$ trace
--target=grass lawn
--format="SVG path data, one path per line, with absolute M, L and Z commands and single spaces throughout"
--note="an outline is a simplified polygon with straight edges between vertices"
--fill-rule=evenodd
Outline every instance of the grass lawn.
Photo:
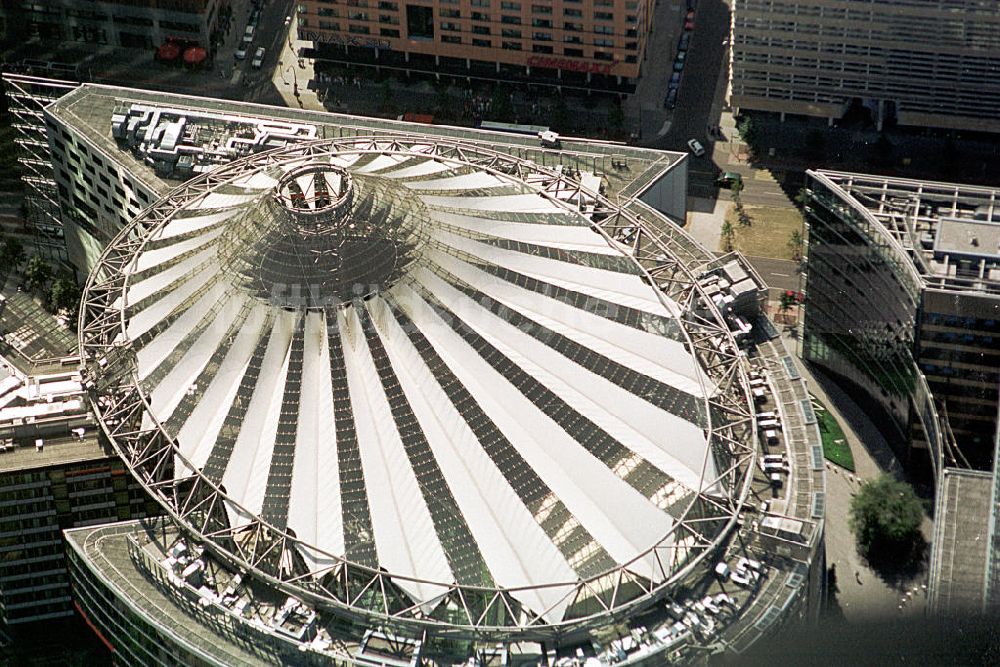
M 813 396 L 811 400 L 821 434 L 824 457 L 828 460 L 851 472 L 855 470 L 854 461 L 844 433 L 838 422 L 828 410 Z
M 730 207 L 726 217 L 735 232 L 734 248 L 745 255 L 783 259 L 793 259 L 793 251 L 787 244 L 794 230 L 803 230 L 803 217 L 797 208 L 752 206 L 747 205 L 743 207 L 754 223 L 748 227 L 740 226 L 735 206 Z M 719 250 L 724 249 L 721 241 Z

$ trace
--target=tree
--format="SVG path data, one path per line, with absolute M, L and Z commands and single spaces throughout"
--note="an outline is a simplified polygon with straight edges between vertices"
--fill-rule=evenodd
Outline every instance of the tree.
M 551 123 L 554 129 L 561 131 L 565 131 L 568 125 L 570 117 L 568 108 L 564 96 L 560 94 L 557 97 L 551 113 Z
M 811 194 L 808 188 L 803 186 L 798 191 L 794 198 L 794 203 L 800 208 L 805 208 L 811 200 Z
M 800 294 L 793 290 L 784 290 L 779 297 L 779 310 L 787 324 L 787 311 L 801 302 Z
M 859 551 L 876 568 L 905 566 L 921 551 L 924 543 L 920 530 L 923 514 L 922 506 L 911 486 L 883 473 L 879 478 L 863 483 L 851 501 L 848 524 L 855 536 Z
M 735 238 L 735 233 L 732 225 L 728 220 L 724 220 L 720 229 L 720 234 L 723 245 L 724 252 L 732 252 Z
M 78 308 L 81 295 L 80 289 L 76 282 L 70 278 L 63 277 L 53 281 L 48 294 L 48 302 L 53 311 L 57 312 L 64 310 L 73 315 Z
M 807 133 L 805 140 L 805 153 L 808 158 L 815 161 L 821 161 L 824 156 L 826 148 L 826 140 L 824 135 L 820 130 L 814 129 Z
M 36 254 L 29 259 L 24 270 L 25 284 L 28 290 L 35 290 L 41 288 L 49 281 L 52 276 L 52 268 L 42 257 Z
M 25 255 L 23 245 L 19 239 L 12 237 L 4 237 L 3 244 L 0 248 L 0 261 L 3 270 L 16 269 L 24 261 Z
M 500 121 L 507 122 L 512 121 L 514 117 L 514 110 L 511 91 L 505 86 L 497 84 L 494 89 L 491 97 L 490 108 L 490 115 L 494 118 Z
M 386 114 L 393 114 L 395 110 L 394 92 L 391 80 L 386 80 L 381 87 L 381 92 L 378 107 L 378 112 Z
M 612 104 L 609 110 L 608 119 L 608 124 L 611 135 L 615 138 L 620 138 L 624 133 L 626 120 L 620 100 Z
M 749 116 L 743 116 L 738 123 L 737 130 L 743 141 L 749 145 L 753 144 L 756 138 L 756 130 L 754 124 Z
M 792 250 L 792 259 L 799 262 L 802 258 L 802 251 L 804 247 L 804 239 L 800 230 L 796 229 L 791 232 L 787 245 Z
M 744 186 L 742 179 L 737 179 L 732 181 L 731 186 L 731 195 L 734 202 L 738 208 L 742 208 L 741 196 Z

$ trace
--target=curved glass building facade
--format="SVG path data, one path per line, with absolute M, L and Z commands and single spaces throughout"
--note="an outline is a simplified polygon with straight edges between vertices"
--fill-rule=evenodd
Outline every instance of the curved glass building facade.
M 993 214 L 998 190 L 866 175 L 810 171 L 809 244 L 806 301 L 802 356 L 861 389 L 869 407 L 886 417 L 879 424 L 905 457 L 913 458 L 913 449 L 930 449 L 932 466 L 954 464 L 989 468 L 996 425 L 1000 320 L 1000 250 L 995 239 L 1000 214 Z

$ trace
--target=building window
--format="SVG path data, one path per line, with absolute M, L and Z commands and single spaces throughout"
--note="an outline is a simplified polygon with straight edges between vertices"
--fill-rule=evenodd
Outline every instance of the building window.
M 489 14 L 473 11 L 471 17 L 473 20 L 482 21 L 490 21 L 490 17 Z
M 387 37 L 396 38 L 400 38 L 400 31 L 397 29 L 380 28 L 380 36 Z
M 460 36 L 454 35 L 441 35 L 441 43 L 448 43 L 461 44 L 462 40 Z
M 457 23 L 451 22 L 442 22 L 440 25 L 442 31 L 452 31 L 457 32 L 461 31 L 461 25 Z
M 392 2 L 381 0 L 378 5 L 378 8 L 382 10 L 398 11 L 398 5 L 396 2 Z
M 519 42 L 503 41 L 502 44 L 502 49 L 507 50 L 513 50 L 518 51 L 522 50 L 522 46 Z
M 491 31 L 488 26 L 483 26 L 473 25 L 472 28 L 472 33 L 480 35 L 489 35 Z
M 570 17 L 575 17 L 582 18 L 582 10 L 567 8 L 564 11 L 564 15 Z
M 578 23 L 564 22 L 564 30 L 574 32 L 583 32 L 583 24 Z
M 409 37 L 416 38 L 433 39 L 434 33 L 433 8 L 413 5 L 406 5 L 407 17 L 407 32 Z
M 506 10 L 521 11 L 521 4 L 517 2 L 511 2 L 505 1 L 501 3 L 501 8 Z
M 607 12 L 603 12 L 597 11 L 599 12 L 594 12 L 594 20 L 611 21 L 615 19 L 613 13 Z
M 501 18 L 501 23 L 512 25 L 521 25 L 521 18 L 518 16 L 510 16 L 503 15 Z
M 551 5 L 532 5 L 532 12 L 536 14 L 551 15 L 553 10 Z
M 535 27 L 548 28 L 552 28 L 552 21 L 547 19 L 532 19 L 532 26 Z
M 493 47 L 492 46 L 491 41 L 487 39 L 478 39 L 474 38 L 472 41 L 473 46 L 489 48 Z
M 578 57 L 582 58 L 584 54 L 582 49 L 576 48 L 564 48 L 564 55 L 572 57 Z
M 349 32 L 355 34 L 366 34 L 364 35 L 370 34 L 370 30 L 367 26 L 353 25 L 349 25 Z
M 522 34 L 520 30 L 516 29 L 510 29 L 504 28 L 501 32 L 502 36 L 505 37 L 517 38 L 521 38 Z
M 460 18 L 461 14 L 460 10 L 456 9 L 441 8 L 439 11 L 439 16 L 447 18 Z
M 551 41 L 552 37 L 550 33 L 534 32 L 531 38 L 537 41 Z
M 613 61 L 613 54 L 605 52 L 595 52 L 593 56 L 595 60 Z
M 553 47 L 546 45 L 541 45 L 536 44 L 532 46 L 533 53 L 553 54 Z
M 490 7 L 490 0 L 471 0 L 471 6 L 478 7 Z
M 568 43 L 577 44 L 582 44 L 582 39 L 578 36 L 570 35 L 564 36 L 564 42 Z
M 352 20 L 363 21 L 369 21 L 369 16 L 367 12 L 354 12 L 349 14 L 349 18 Z

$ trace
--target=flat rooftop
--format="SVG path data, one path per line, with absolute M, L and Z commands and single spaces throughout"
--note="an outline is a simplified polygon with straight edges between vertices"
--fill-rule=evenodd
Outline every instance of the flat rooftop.
M 808 172 L 818 181 L 827 181 L 842 193 L 845 200 L 867 212 L 909 257 L 924 283 L 929 287 L 953 290 L 974 291 L 1000 295 L 1000 188 L 994 188 L 823 170 Z
M 81 439 L 74 437 L 46 438 L 44 445 L 40 450 L 33 445 L 11 446 L 0 452 L 0 474 L 45 468 L 107 458 L 111 456 L 99 443 L 96 434 L 90 434 Z
M 982 259 L 1000 262 L 1000 222 L 981 220 L 967 220 L 951 218 L 944 218 L 939 223 L 933 247 L 935 258 L 947 255 L 959 257 L 963 256 L 976 261 Z
M 194 96 L 92 84 L 83 84 L 47 107 L 47 111 L 83 133 L 111 159 L 127 168 L 154 192 L 164 195 L 181 182 L 160 180 L 151 168 L 120 148 L 112 136 L 111 123 L 113 113 L 124 105 L 136 103 L 189 111 L 194 115 L 201 113 L 238 117 L 248 122 L 258 119 L 312 124 L 317 127 L 317 139 L 373 135 L 424 135 L 476 143 L 486 147 L 503 146 L 502 150 L 546 166 L 561 165 L 587 171 L 599 171 L 605 177 L 609 196 L 634 197 L 673 166 L 685 159 L 685 154 L 637 147 L 616 143 L 563 137 L 559 151 L 542 149 L 537 137 L 445 125 L 428 125 L 326 112 L 320 112 Z
M 928 588 L 934 592 L 931 602 L 933 612 L 940 614 L 960 614 L 981 611 L 986 590 L 987 562 L 990 546 L 990 524 L 984 517 L 990 517 L 993 494 L 993 476 L 988 472 L 945 468 L 942 472 L 943 477 L 938 505 Z

